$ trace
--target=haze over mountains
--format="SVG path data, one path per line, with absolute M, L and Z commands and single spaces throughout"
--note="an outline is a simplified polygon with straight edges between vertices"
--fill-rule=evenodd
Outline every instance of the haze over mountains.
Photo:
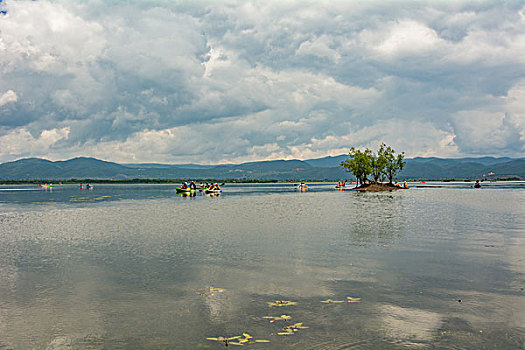
M 347 155 L 306 160 L 281 160 L 252 162 L 234 165 L 228 164 L 210 165 L 210 166 L 191 164 L 172 165 L 166 164 L 120 164 L 104 161 L 98 159 L 81 157 L 63 161 L 53 161 L 37 158 L 29 158 L 0 164 L 0 180 L 20 180 L 43 179 L 55 180 L 78 179 L 117 179 L 152 178 L 165 179 L 169 178 L 190 179 L 273 180 L 288 180 L 292 181 L 305 180 L 329 180 L 352 179 L 352 175 L 348 173 L 339 165 L 342 160 L 347 159 Z M 514 178 L 525 179 L 525 159 L 484 157 L 480 158 L 446 159 L 436 158 L 418 158 L 408 159 L 404 170 L 399 174 L 398 179 L 481 179 L 485 177 L 496 178 Z

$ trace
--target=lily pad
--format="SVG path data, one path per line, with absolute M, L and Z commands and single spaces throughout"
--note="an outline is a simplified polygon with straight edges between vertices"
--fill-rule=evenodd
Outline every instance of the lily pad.
M 348 301 L 347 299 L 348 303 L 359 303 L 361 300 L 361 298 L 349 297 L 347 297 Z
M 282 320 L 286 321 L 292 318 L 291 317 L 291 316 L 282 314 L 284 315 L 278 316 L 265 316 L 262 318 L 269 319 L 270 319 L 270 323 L 272 323 L 276 321 L 280 321 Z
M 285 306 L 296 305 L 297 303 L 297 302 L 281 300 L 277 300 L 279 301 L 269 302 L 266 303 L 271 307 L 274 306 L 278 307 Z
M 323 303 L 344 303 L 347 301 L 341 300 L 336 300 L 329 299 L 321 301 Z

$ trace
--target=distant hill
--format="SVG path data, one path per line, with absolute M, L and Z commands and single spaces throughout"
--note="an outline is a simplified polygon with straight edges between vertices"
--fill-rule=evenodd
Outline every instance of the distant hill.
M 349 155 L 345 154 L 344 155 L 334 156 L 330 156 L 322 158 L 306 160 L 307 163 L 315 167 L 339 167 L 341 162 L 347 159 Z
M 486 178 L 505 178 L 510 177 L 521 178 L 525 178 L 525 159 L 497 158 L 486 157 L 482 158 L 443 159 L 439 158 L 420 158 L 408 159 L 405 167 L 398 177 L 402 179 L 428 179 L 475 178 L 479 179 Z M 492 172 L 495 174 L 489 176 Z
M 12 162 L 0 164 L 0 179 L 57 179 L 80 178 L 99 178 L 124 177 L 131 173 L 131 169 L 123 166 L 116 163 L 108 162 L 92 158 L 81 157 L 63 161 L 58 161 L 54 162 L 37 158 L 22 159 Z
M 252 180 L 257 179 L 264 180 L 299 181 L 352 179 L 353 177 L 340 166 L 341 161 L 347 159 L 347 154 L 338 156 L 306 160 L 281 160 L 252 162 L 234 165 L 228 164 L 206 166 L 194 164 L 120 164 L 104 161 L 98 159 L 81 157 L 63 161 L 52 161 L 36 158 L 21 159 L 16 161 L 0 164 L 0 180 L 24 180 L 37 179 L 62 180 L 74 178 L 87 179 L 175 178 L 224 179 Z M 419 158 L 407 159 L 406 168 L 399 174 L 398 179 L 448 179 L 457 178 L 482 179 L 484 174 L 487 179 L 489 173 L 494 173 L 493 178 L 518 178 L 525 179 L 525 159 L 484 157 L 480 158 L 446 159 L 436 158 Z

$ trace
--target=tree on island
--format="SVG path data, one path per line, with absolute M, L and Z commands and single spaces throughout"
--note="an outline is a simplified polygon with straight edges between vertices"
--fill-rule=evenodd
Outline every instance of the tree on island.
M 396 155 L 394 150 L 382 142 L 377 153 L 367 148 L 364 150 L 357 149 L 354 147 L 350 148 L 349 158 L 341 162 L 346 171 L 352 173 L 356 177 L 357 181 L 356 187 L 363 186 L 369 182 L 368 178 L 369 174 L 372 178 L 372 183 L 380 183 L 383 179 L 387 178 L 391 186 L 394 178 L 404 167 L 406 163 L 404 160 L 404 152 Z
M 394 150 L 389 146 L 388 146 L 383 143 L 382 144 L 378 153 L 381 153 L 381 156 L 385 158 L 385 165 L 382 172 L 388 179 L 390 184 L 392 184 L 394 178 L 404 167 L 406 163 L 404 159 L 405 154 L 406 153 L 402 152 L 396 155 Z
M 349 158 L 341 162 L 341 166 L 343 166 L 347 172 L 353 173 L 357 180 L 356 188 L 360 184 L 364 184 L 368 181 L 367 177 L 372 171 L 372 162 L 373 154 L 370 149 L 366 149 L 362 151 L 352 146 L 349 153 Z

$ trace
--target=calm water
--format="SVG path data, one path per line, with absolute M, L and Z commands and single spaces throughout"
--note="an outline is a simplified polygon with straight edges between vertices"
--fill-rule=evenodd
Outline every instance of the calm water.
M 291 184 L 225 185 L 221 197 L 177 197 L 173 185 L 98 185 L 91 191 L 82 191 L 74 186 L 57 186 L 51 192 L 30 186 L 0 186 L 0 349 L 219 349 L 225 346 L 206 337 L 237 336 L 245 332 L 268 343 L 244 343 L 254 349 L 358 349 L 446 348 L 524 349 L 525 334 L 525 183 L 489 183 L 481 189 L 471 189 L 472 183 L 430 184 L 426 187 L 387 193 L 338 192 L 332 184 L 314 184 L 305 192 L 298 192 Z M 302 322 L 306 328 L 282 336 L 284 326 Z M 292 301 L 298 304 L 271 307 L 266 303 L 279 300 Z M 346 301 L 348 297 L 361 298 L 359 303 L 321 303 L 327 300 Z M 273 322 L 266 317 L 286 314 L 292 318 Z M 225 289 L 210 293 L 210 287 Z

